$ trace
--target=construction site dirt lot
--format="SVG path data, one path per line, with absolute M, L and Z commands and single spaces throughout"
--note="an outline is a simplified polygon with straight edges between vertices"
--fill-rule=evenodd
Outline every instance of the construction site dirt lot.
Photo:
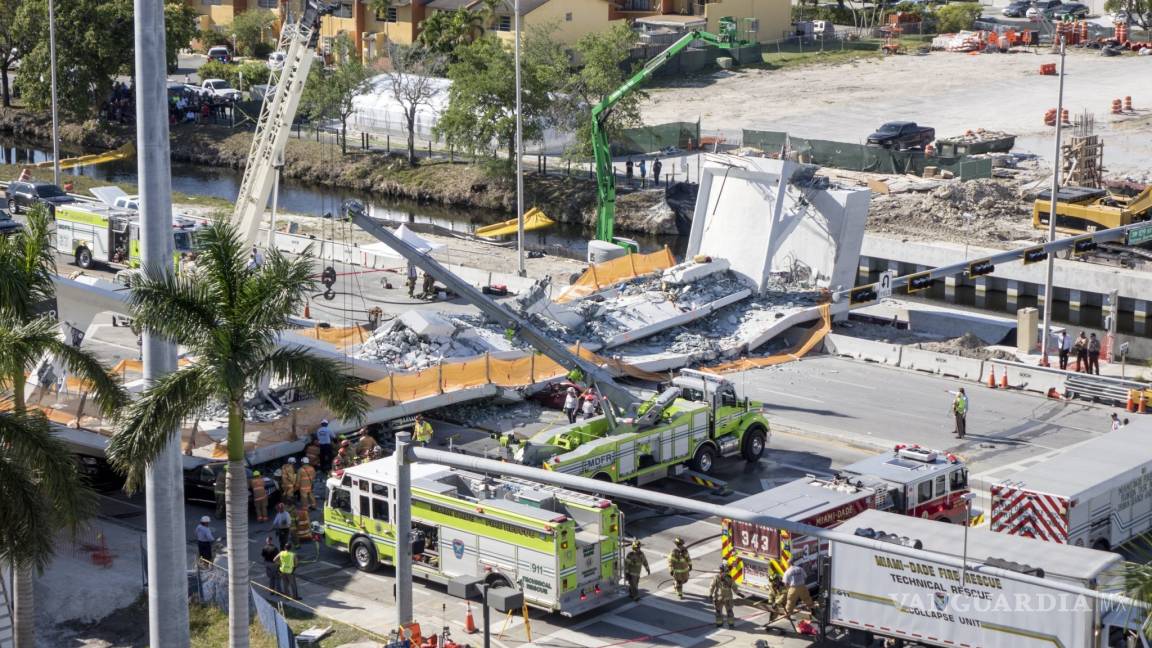
M 704 135 L 722 131 L 731 142 L 741 129 L 784 131 L 803 137 L 860 143 L 883 122 L 906 119 L 935 128 L 938 137 L 954 136 L 975 128 L 1004 130 L 1018 135 L 1016 150 L 1035 153 L 1050 161 L 1053 155 L 1052 128 L 1042 125 L 1045 110 L 1056 107 L 1059 77 L 1039 75 L 1040 64 L 1059 62 L 1059 57 L 1042 48 L 1038 53 L 990 54 L 969 55 L 937 51 L 927 55 L 901 55 L 826 66 L 811 66 L 781 71 L 746 69 L 692 78 L 649 91 L 650 98 L 643 107 L 643 122 L 650 124 L 700 119 Z M 1149 177 L 1148 144 L 1152 131 L 1152 91 L 1146 80 L 1152 76 L 1152 58 L 1133 56 L 1106 58 L 1094 50 L 1070 49 L 1067 57 L 1064 105 L 1074 121 L 1084 110 L 1095 115 L 1097 134 L 1104 136 L 1104 163 L 1111 176 Z M 1111 115 L 1111 101 L 1131 95 L 1135 113 Z

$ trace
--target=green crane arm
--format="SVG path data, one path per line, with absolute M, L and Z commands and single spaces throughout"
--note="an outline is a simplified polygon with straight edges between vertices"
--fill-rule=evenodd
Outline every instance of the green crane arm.
M 616 190 L 609 140 L 604 124 L 615 105 L 647 80 L 677 54 L 699 39 L 725 49 L 744 44 L 735 40 L 734 29 L 722 29 L 722 35 L 701 31 L 690 31 L 646 63 L 644 67 L 592 109 L 592 144 L 596 168 L 598 209 L 596 236 L 598 240 L 614 242 L 614 221 Z

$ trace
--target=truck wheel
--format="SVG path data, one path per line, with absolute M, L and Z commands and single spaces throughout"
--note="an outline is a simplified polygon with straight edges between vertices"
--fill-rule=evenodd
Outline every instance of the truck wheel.
M 712 469 L 714 465 L 716 457 L 716 450 L 709 444 L 704 444 L 699 446 L 689 466 L 695 471 L 704 474 L 708 474 Z
M 375 571 L 379 565 L 377 553 L 375 548 L 372 542 L 365 538 L 361 537 L 353 540 L 350 547 L 350 553 L 357 568 L 362 571 L 369 572 Z
M 758 424 L 754 424 L 745 431 L 742 443 L 741 452 L 743 457 L 747 462 L 752 463 L 758 462 L 762 456 L 764 452 L 766 444 L 766 434 L 762 425 Z
M 84 269 L 89 269 L 92 265 L 92 258 L 91 251 L 85 247 L 81 247 L 76 251 L 75 258 L 75 264 Z
M 8 208 L 11 214 L 19 214 L 20 212 L 18 202 L 14 199 L 8 199 Z
M 1099 551 L 1111 551 L 1110 546 L 1107 540 L 1102 538 L 1093 543 L 1092 548 Z
M 594 475 L 593 479 L 598 481 L 602 481 L 606 482 L 613 483 L 613 479 L 609 474 L 604 472 L 601 472 Z

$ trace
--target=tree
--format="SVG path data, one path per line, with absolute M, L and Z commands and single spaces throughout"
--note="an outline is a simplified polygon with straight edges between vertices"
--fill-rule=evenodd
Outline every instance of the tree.
M 165 3 L 164 9 L 165 15 L 166 49 L 167 65 L 169 73 L 175 72 L 178 68 L 178 58 L 179 50 L 188 46 L 199 33 L 197 25 L 198 14 L 192 6 L 185 2 L 169 2 Z
M 22 55 L 29 48 L 28 34 L 16 29 L 14 24 L 20 7 L 24 4 L 24 0 L 0 0 L 0 91 L 3 107 L 11 107 L 11 98 L 8 74 L 13 71 L 13 65 L 19 61 Z
M 450 65 L 448 75 L 452 82 L 448 97 L 448 104 L 434 130 L 450 141 L 474 153 L 494 154 L 497 149 L 507 150 L 509 160 L 514 160 L 515 130 L 515 74 L 513 54 L 496 37 L 488 35 L 457 51 L 458 61 Z M 547 39 L 543 32 L 531 32 L 526 36 L 521 60 L 522 108 L 522 127 L 524 140 L 539 140 L 549 117 L 553 112 L 554 71 L 558 64 L 549 54 L 557 56 L 558 48 L 531 43 L 534 38 Z
M 314 394 L 336 418 L 357 420 L 366 409 L 366 400 L 356 380 L 341 362 L 314 356 L 303 346 L 278 346 L 278 333 L 289 326 L 289 317 L 302 309 L 308 294 L 315 290 L 313 260 L 308 252 L 292 260 L 273 249 L 262 266 L 253 269 L 247 265 L 248 249 L 233 225 L 219 220 L 200 232 L 201 249 L 195 279 L 147 270 L 134 285 L 128 301 L 133 319 L 147 331 L 184 347 L 198 360 L 153 383 L 125 410 L 120 431 L 110 442 L 107 454 L 114 467 L 126 475 L 128 488 L 139 488 L 146 470 L 168 443 L 169 432 L 213 403 L 224 403 L 228 409 L 226 494 L 229 573 L 229 644 L 234 648 L 248 647 L 249 620 L 248 487 L 246 482 L 244 404 L 248 391 L 259 389 L 263 376 L 283 379 L 304 392 Z
M 1137 26 L 1142 30 L 1147 31 L 1152 30 L 1152 0 L 1105 0 L 1104 9 L 1111 13 L 1125 12 L 1129 18 L 1129 22 Z
M 301 108 L 312 120 L 339 119 L 341 126 L 342 153 L 347 153 L 347 121 L 354 111 L 354 99 L 371 90 L 371 70 L 363 64 L 349 37 L 342 34 L 335 40 L 334 47 L 338 62 L 330 68 L 314 67 L 309 74 L 301 101 Z
M 95 404 L 106 416 L 114 413 L 127 402 L 127 396 L 113 375 L 93 355 L 61 339 L 58 323 L 50 316 L 36 313 L 41 303 L 54 297 L 55 254 L 51 241 L 50 221 L 45 207 L 37 205 L 29 213 L 25 230 L 0 239 L 0 392 L 11 395 L 12 413 L 0 415 L 0 447 L 6 448 L 0 466 L 0 487 L 6 495 L 0 499 L 0 513 L 6 521 L 0 533 L 0 558 L 15 566 L 15 633 L 17 646 L 33 646 L 35 623 L 32 570 L 42 570 L 53 554 L 55 532 L 61 528 L 74 532 L 93 509 L 94 497 L 77 472 L 69 451 L 53 435 L 45 417 L 27 412 L 25 399 L 26 375 L 46 356 L 87 385 Z
M 434 78 L 433 72 L 442 66 L 442 57 L 423 45 L 417 44 L 412 46 L 390 45 L 389 54 L 393 70 L 388 76 L 389 86 L 393 96 L 403 107 L 406 128 L 408 135 L 408 161 L 410 165 L 416 165 L 415 142 L 416 119 L 420 106 L 427 106 L 442 93 L 442 87 L 438 79 Z
M 940 33 L 951 33 L 971 29 L 976 19 L 980 17 L 983 7 L 979 2 L 957 2 L 940 7 L 936 12 L 938 20 L 937 28 Z
M 276 16 L 272 11 L 265 9 L 253 9 L 241 13 L 234 18 L 230 26 L 231 33 L 235 40 L 238 52 L 248 56 L 259 56 L 258 46 L 267 42 L 266 36 L 274 38 L 273 28 L 277 20 Z
M 455 62 L 457 50 L 474 42 L 484 34 L 484 18 L 480 14 L 462 8 L 451 11 L 435 11 L 423 23 L 417 40 L 436 53 L 444 55 Z
M 575 47 L 577 59 L 583 63 L 575 75 L 571 75 L 561 92 L 578 100 L 564 104 L 568 109 L 563 121 L 578 133 L 567 154 L 580 159 L 592 157 L 590 110 L 622 85 L 635 71 L 635 67 L 628 65 L 631 47 L 635 42 L 635 34 L 626 24 L 618 24 L 605 31 L 587 34 L 578 41 Z M 605 125 L 609 136 L 620 129 L 637 125 L 641 122 L 640 105 L 648 96 L 642 89 L 636 88 L 619 100 L 608 116 Z

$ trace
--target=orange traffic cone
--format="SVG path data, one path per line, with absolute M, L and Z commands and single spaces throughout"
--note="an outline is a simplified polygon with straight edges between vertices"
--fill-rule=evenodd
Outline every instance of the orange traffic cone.
M 1047 397 L 1051 399 L 1061 400 L 1062 398 L 1055 387 L 1051 387 L 1047 393 Z
M 1136 406 L 1134 398 L 1134 393 L 1132 389 L 1128 393 L 1128 397 L 1126 407 L 1126 411 L 1131 413 L 1136 411 Z
M 469 634 L 474 634 L 478 632 L 474 619 L 470 604 L 469 602 L 467 609 L 465 624 L 465 632 Z
M 1006 367 L 1005 366 L 1000 382 L 1000 388 L 1008 390 L 1009 386 Z
M 1146 400 L 1145 393 L 1141 392 L 1138 403 L 1138 413 L 1142 414 L 1146 414 Z
M 310 303 L 306 302 L 303 317 L 306 319 L 311 319 L 310 308 Z
M 994 367 L 990 368 L 990 372 L 987 383 L 987 387 L 995 389 L 996 388 L 995 373 Z

